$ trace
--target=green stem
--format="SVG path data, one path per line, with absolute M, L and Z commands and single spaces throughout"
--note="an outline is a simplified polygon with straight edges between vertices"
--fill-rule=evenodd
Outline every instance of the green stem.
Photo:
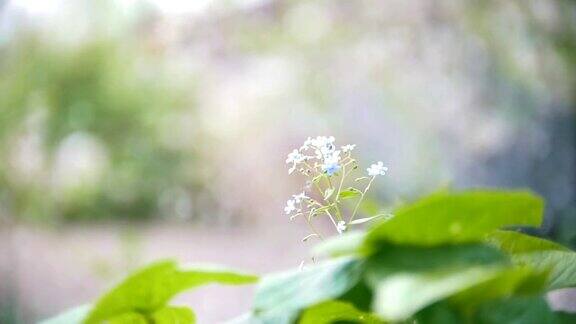
M 331 212 L 326 211 L 326 213 L 329 217 L 335 227 L 337 228 L 338 225 L 337 224 L 333 217 L 330 213 Z
M 307 224 L 312 232 L 318 236 L 321 240 L 324 240 L 324 238 L 318 230 L 316 229 L 311 220 L 311 215 L 313 211 L 312 209 L 309 213 L 308 217 L 304 217 Z M 302 206 L 301 207 L 302 209 Z
M 372 183 L 376 176 L 372 176 L 372 177 L 362 193 L 361 192 L 361 196 L 355 207 L 351 216 L 348 222 L 348 223 L 352 221 L 353 221 L 362 202 L 364 198 Z
M 336 212 L 336 218 L 339 220 L 337 221 L 342 221 L 342 217 L 339 206 L 338 207 L 337 199 L 338 195 L 337 194 L 333 200 L 334 204 L 334 208 Z M 331 188 L 333 191 L 335 188 L 333 184 L 329 176 L 327 177 L 329 188 Z M 326 202 L 330 204 L 330 203 L 329 199 L 325 199 Z
M 335 221 L 333 217 L 329 212 L 330 211 L 325 211 L 334 225 L 336 227 L 337 227 L 337 223 Z M 309 199 L 312 200 L 313 203 L 321 207 L 326 207 L 317 201 L 311 198 Z M 311 219 L 312 210 L 309 216 Z
M 322 240 L 324 240 L 324 238 L 317 230 L 311 221 L 308 217 L 303 217 L 305 218 L 308 225 L 311 231 L 315 234 Z
M 341 192 L 342 187 L 346 176 L 347 176 L 345 165 L 343 165 L 342 170 L 342 177 L 341 177 L 337 193 L 336 198 L 336 200 L 339 196 Z

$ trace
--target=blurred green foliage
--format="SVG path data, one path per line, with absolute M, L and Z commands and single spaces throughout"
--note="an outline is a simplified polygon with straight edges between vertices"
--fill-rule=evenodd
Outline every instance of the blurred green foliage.
M 166 121 L 173 119 L 189 102 L 183 90 L 173 87 L 156 58 L 112 39 L 96 38 L 80 45 L 60 46 L 42 40 L 32 34 L 20 38 L 16 43 L 4 48 L 0 61 L 0 189 L 2 202 L 13 216 L 31 219 L 44 219 L 57 217 L 76 219 L 111 217 L 128 218 L 147 218 L 157 213 L 158 199 L 165 190 L 176 187 L 190 188 L 194 182 L 183 175 L 187 163 L 191 163 L 193 154 L 175 147 L 165 140 Z M 59 149 L 74 135 L 89 139 L 103 149 L 105 165 L 95 181 L 76 186 L 57 195 L 54 188 L 54 170 Z M 12 156 L 30 122 L 40 139 L 39 152 L 33 153 L 43 157 L 42 171 L 30 182 L 14 176 Z
M 92 305 L 83 305 L 44 322 L 46 324 L 102 323 L 182 323 L 195 323 L 195 316 L 191 309 L 184 307 L 175 307 L 168 304 L 170 300 L 183 291 L 197 288 L 209 284 L 238 285 L 251 284 L 258 280 L 257 276 L 234 272 L 228 269 L 211 267 L 180 267 L 173 261 L 164 261 L 155 263 L 131 275 Z
M 311 268 L 266 276 L 259 283 L 249 323 L 336 323 L 342 321 L 358 323 L 572 323 L 575 314 L 553 312 L 544 298 L 547 291 L 576 286 L 576 253 L 556 243 L 510 230 L 511 226 L 540 226 L 542 219 L 542 199 L 525 192 L 483 192 L 473 191 L 461 193 L 438 193 L 396 210 L 393 218 L 380 222 L 365 232 L 351 232 L 324 242 L 316 250 L 336 257 L 331 260 L 313 264 Z M 360 287 L 363 293 L 350 293 Z
M 542 199 L 527 192 L 474 192 L 460 193 L 438 193 L 398 210 L 393 218 L 379 222 L 365 232 L 351 232 L 320 243 L 325 257 L 332 257 L 303 268 L 264 276 L 258 283 L 251 312 L 229 322 L 262 324 L 273 323 L 422 323 L 573 323 L 576 314 L 553 311 L 545 298 L 547 292 L 576 286 L 576 252 L 556 243 L 510 230 L 514 226 L 540 226 L 542 221 Z M 45 323 L 146 323 L 149 318 L 169 319 L 179 323 L 196 323 L 191 309 L 173 309 L 167 304 L 176 293 L 208 283 L 243 284 L 256 282 L 255 277 L 225 271 L 179 270 L 174 263 L 166 262 L 150 266 L 133 275 L 105 295 L 92 306 L 75 308 Z

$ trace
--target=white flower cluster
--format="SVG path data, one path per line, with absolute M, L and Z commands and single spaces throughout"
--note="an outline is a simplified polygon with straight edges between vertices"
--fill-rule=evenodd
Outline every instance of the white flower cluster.
M 302 208 L 298 208 L 297 209 L 296 204 L 301 204 L 305 199 L 310 198 L 306 196 L 305 192 L 301 192 L 301 193 L 292 196 L 293 198 L 288 200 L 287 203 L 286 208 L 285 206 L 284 210 L 286 214 L 290 214 L 293 212 L 300 212 Z
M 385 175 L 388 170 L 389 169 L 382 164 L 384 163 L 380 161 L 376 163 L 371 165 L 367 170 L 369 176 Z
M 360 224 L 378 217 L 374 216 L 362 219 L 354 220 L 359 206 L 370 187 L 372 182 L 377 176 L 385 175 L 388 169 L 381 161 L 373 164 L 367 169 L 368 177 L 357 177 L 355 181 L 369 179 L 363 190 L 352 187 L 345 188 L 344 184 L 353 171 L 357 169 L 357 161 L 350 155 L 357 145 L 351 144 L 341 146 L 338 150 L 333 136 L 318 136 L 314 138 L 309 137 L 299 149 L 295 149 L 287 156 L 286 163 L 290 165 L 289 174 L 297 170 L 302 174 L 309 178 L 305 190 L 289 199 L 283 211 L 293 219 L 299 216 L 304 216 L 313 233 L 305 238 L 316 237 L 322 238 L 321 234 L 317 231 L 312 223 L 312 218 L 321 215 L 327 215 L 332 222 L 337 232 L 341 234 L 346 231 L 349 226 Z M 341 200 L 359 197 L 347 220 L 344 219 L 344 207 Z M 316 192 L 305 193 L 311 189 L 315 189 Z
M 309 137 L 299 149 L 295 149 L 289 154 L 286 160 L 286 164 L 292 164 L 289 170 L 289 174 L 293 173 L 300 165 L 309 161 L 314 161 L 314 168 L 319 167 L 323 172 L 329 176 L 332 176 L 338 172 L 341 168 L 341 152 L 348 153 L 354 149 L 355 145 L 346 145 L 341 147 L 341 150 L 337 150 L 334 144 L 335 140 L 334 136 L 319 136 L 315 138 Z

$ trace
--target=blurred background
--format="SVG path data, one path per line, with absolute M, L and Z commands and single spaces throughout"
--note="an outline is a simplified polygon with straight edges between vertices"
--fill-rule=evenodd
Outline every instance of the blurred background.
M 355 143 L 362 168 L 380 159 L 391 171 L 375 185 L 373 196 L 383 206 L 392 206 L 444 187 L 463 188 L 486 187 L 531 189 L 547 198 L 546 223 L 538 233 L 576 247 L 576 2 L 567 0 L 466 1 L 290 0 L 99 0 L 0 0 L 0 323 L 31 323 L 73 306 L 90 302 L 135 268 L 160 258 L 175 258 L 184 262 L 213 262 L 260 274 L 295 266 L 308 257 L 309 242 L 299 242 L 308 233 L 304 224 L 289 222 L 282 212 L 287 196 L 299 191 L 302 179 L 287 174 L 285 156 L 308 136 L 335 135 L 339 144 Z M 234 317 L 249 308 L 252 288 L 209 287 L 177 298 L 195 309 L 201 323 L 213 323 Z

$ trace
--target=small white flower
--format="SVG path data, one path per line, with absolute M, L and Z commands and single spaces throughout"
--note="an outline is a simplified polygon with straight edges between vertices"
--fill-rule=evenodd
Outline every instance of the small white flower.
M 317 136 L 315 139 L 311 139 L 310 142 L 311 145 L 316 147 L 318 148 L 326 146 L 334 143 L 335 139 L 333 136 L 328 136 L 330 137 L 324 136 Z
M 389 169 L 382 164 L 384 163 L 380 161 L 376 163 L 371 165 L 367 170 L 369 176 L 385 175 L 387 170 Z
M 299 203 L 303 201 L 303 200 L 308 198 L 308 195 L 307 197 L 304 191 L 300 193 L 299 194 L 293 195 L 293 200 L 294 198 L 295 203 Z
M 334 143 L 335 139 L 333 136 L 328 137 L 324 136 L 319 136 L 314 139 L 309 139 L 305 142 L 305 146 L 308 145 L 315 149 L 316 158 L 321 159 L 332 153 L 335 149 Z
M 346 229 L 347 228 L 346 223 L 345 221 L 339 221 L 337 224 L 336 228 L 338 232 L 338 233 L 342 234 Z
M 326 163 L 332 163 L 339 162 L 341 158 L 340 155 L 341 151 L 339 150 L 333 150 L 331 151 L 326 151 L 323 155 L 323 162 Z
M 340 159 L 340 151 L 336 151 L 326 157 L 325 156 L 324 162 L 321 167 L 323 172 L 324 172 L 330 176 L 334 175 L 337 172 L 341 169 L 341 167 L 339 163 Z
M 296 203 L 295 200 L 291 199 L 287 201 L 287 204 L 284 210 L 287 215 L 290 214 L 296 210 L 295 203 Z
M 321 148 L 315 149 L 316 158 L 319 159 L 324 159 L 332 155 L 335 151 L 335 146 L 331 144 L 328 144 L 328 145 L 320 147 Z
M 296 149 L 289 153 L 287 157 L 286 162 L 288 164 L 292 163 L 293 164 L 291 168 L 290 168 L 288 172 L 289 174 L 293 173 L 296 168 L 298 164 L 306 160 L 307 157 L 302 154 L 297 150 Z
M 301 162 L 305 160 L 305 156 L 300 153 L 299 150 L 294 149 L 291 153 L 288 154 L 286 161 L 287 164 L 294 163 L 296 164 Z
M 354 144 L 347 144 L 349 145 L 345 145 L 341 147 L 342 151 L 343 152 L 345 153 L 350 152 L 354 149 L 356 145 Z

